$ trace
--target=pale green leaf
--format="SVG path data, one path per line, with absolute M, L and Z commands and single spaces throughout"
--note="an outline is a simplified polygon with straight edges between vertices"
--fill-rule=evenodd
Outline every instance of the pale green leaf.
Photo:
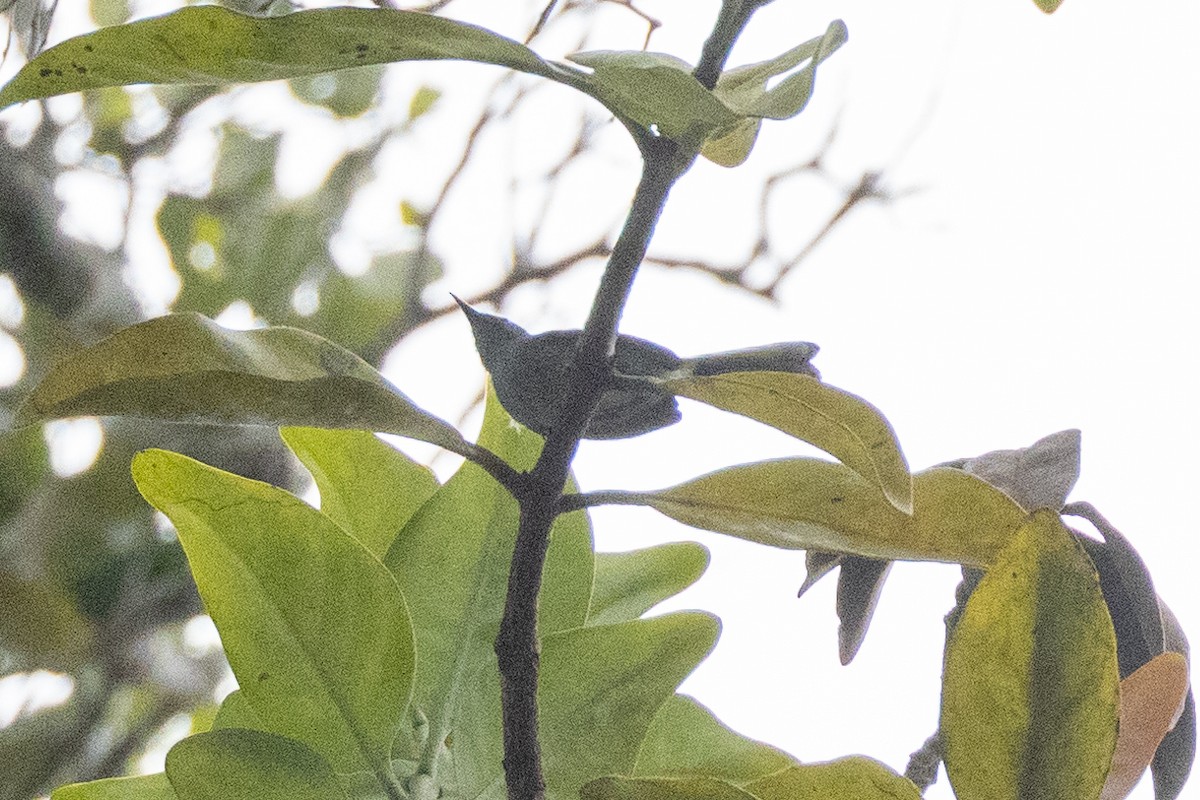
M 999 490 L 959 470 L 938 467 L 913 477 L 913 515 L 905 515 L 884 499 L 876 487 L 843 465 L 812 459 L 785 459 L 727 468 L 662 491 L 615 494 L 620 502 L 647 505 L 683 523 L 776 547 L 850 553 L 877 559 L 930 560 L 986 566 L 1010 540 L 1024 519 L 1022 510 Z
M 455 59 L 495 64 L 541 76 L 561 79 L 568 71 L 552 65 L 521 44 L 479 27 L 429 14 L 385 9 L 347 8 L 314 9 L 275 17 L 248 16 L 213 5 L 201 5 L 72 38 L 40 54 L 26 65 L 0 92 L 0 108 L 25 100 L 102 87 L 145 83 L 218 84 L 292 78 L 371 64 L 411 60 Z
M 720 623 L 712 616 L 697 612 L 685 612 L 612 625 L 578 628 L 544 637 L 539 692 L 539 727 L 543 744 L 543 763 L 550 798 L 560 800 L 576 797 L 582 785 L 601 775 L 632 772 L 640 746 L 658 709 L 715 645 Z
M 701 155 L 716 164 L 726 167 L 735 167 L 745 162 L 753 148 L 761 127 L 761 120 L 752 118 L 744 118 L 728 131 L 706 140 L 700 150 Z
M 1070 798 L 1099 798 L 1112 758 L 1117 735 L 1118 677 L 1115 635 L 1091 561 L 1052 511 L 1034 513 L 982 579 L 968 601 L 948 643 L 943 684 L 941 727 L 945 762 L 952 786 L 960 800 L 1030 800 Z
M 1048 14 L 1052 14 L 1061 4 L 1063 0 L 1033 0 L 1040 10 Z
M 608 624 L 636 619 L 662 601 L 682 591 L 700 578 L 708 564 L 708 550 L 701 545 L 691 542 L 677 542 L 629 552 L 597 553 L 595 557 L 595 577 L 587 620 L 589 625 Z
M 677 694 L 668 699 L 659 710 L 641 746 L 633 776 L 703 777 L 721 779 L 740 786 L 795 764 L 795 759 L 771 746 L 745 737 L 729 729 L 706 708 L 691 697 Z
M 778 94 L 777 98 L 785 96 L 791 99 L 793 105 L 800 105 L 793 113 L 778 118 L 790 117 L 801 110 L 811 92 L 811 87 L 816 66 L 846 42 L 849 34 L 842 20 L 834 20 L 827 28 L 825 34 L 807 41 L 772 59 L 728 70 L 721 75 L 713 93 L 735 112 L 751 116 L 770 116 L 756 112 L 767 103 L 767 91 L 768 82 L 807 61 L 811 63 L 797 75 L 807 75 L 800 83 L 807 83 L 807 95 L 796 94 L 804 91 L 795 85 L 787 91 Z
M 468 447 L 458 432 L 445 422 L 419 409 L 366 362 L 330 341 L 295 328 L 276 327 L 244 331 L 229 330 L 198 314 L 172 314 L 134 325 L 76 353 L 57 364 L 26 399 L 18 414 L 18 424 L 78 415 L 129 415 L 188 422 L 287 425 L 374 430 L 422 440 L 462 453 Z
M 691 66 L 672 56 L 640 51 L 594 51 L 570 55 L 570 60 L 594 70 L 588 80 L 597 98 L 616 113 L 646 128 L 654 128 L 661 135 L 686 145 L 699 148 L 704 141 L 715 134 L 733 129 L 740 117 L 728 108 L 691 75 Z
M 663 386 L 673 393 L 760 421 L 830 453 L 878 488 L 896 508 L 905 513 L 912 511 L 912 484 L 908 466 L 892 427 L 879 410 L 861 398 L 806 375 L 780 372 L 749 372 L 667 381 Z
M 187 737 L 174 745 L 166 756 L 166 773 L 179 800 L 336 800 L 346 796 L 329 766 L 318 754 L 300 742 L 273 734 L 254 730 L 231 728 Z
M 133 463 L 134 480 L 145 498 L 174 522 L 205 606 L 217 628 L 239 686 L 257 715 L 272 731 L 305 742 L 340 770 L 368 768 L 378 773 L 385 768 L 412 686 L 414 652 L 408 614 L 398 586 L 386 568 L 353 538 L 318 511 L 276 487 L 232 475 L 174 453 L 152 450 L 138 454 Z
M 325 430 L 310 428 L 284 428 L 280 432 L 285 443 L 312 474 L 320 493 L 322 512 L 352 535 L 376 556 L 383 558 L 395 537 L 411 517 L 437 490 L 438 484 L 430 469 L 416 463 L 369 432 Z
M 877 761 L 859 755 L 825 763 L 793 766 L 747 784 L 745 788 L 760 800 L 839 800 L 843 798 L 857 800 L 920 800 L 922 794 L 913 783 Z
M 724 781 L 711 778 L 664 778 L 660 777 L 634 778 L 609 776 L 597 779 L 583 786 L 579 795 L 582 800 L 758 800 L 755 796 Z
M 172 789 L 167 777 L 163 772 L 150 775 L 110 778 L 83 783 L 69 784 L 56 789 L 51 794 L 51 800 L 177 800 L 177 796 Z

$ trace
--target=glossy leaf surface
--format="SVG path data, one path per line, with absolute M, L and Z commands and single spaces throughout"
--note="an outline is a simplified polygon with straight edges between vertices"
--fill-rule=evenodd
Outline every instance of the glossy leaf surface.
M 1092 564 L 1053 511 L 1037 511 L 978 584 L 949 640 L 944 674 L 941 728 L 948 774 L 959 800 L 1033 800 L 1068 797 L 1099 798 L 1112 757 L 1117 735 L 1118 677 L 1115 636 Z
M 206 608 L 218 630 L 241 691 L 264 723 L 273 731 L 305 742 L 339 770 L 384 769 L 413 685 L 414 649 L 407 608 L 394 578 L 376 557 L 321 513 L 281 489 L 217 470 L 177 454 L 152 450 L 137 455 L 132 469 L 141 494 L 175 524 Z
M 373 430 L 419 439 L 460 452 L 467 446 L 455 428 L 421 410 L 363 360 L 332 342 L 298 329 L 281 327 L 242 331 L 228 330 L 197 314 L 172 314 L 134 325 L 72 355 L 55 366 L 29 396 L 18 413 L 18 424 L 77 415 L 127 415 L 190 422 L 308 426 Z
M 861 398 L 808 376 L 781 372 L 752 372 L 683 379 L 666 382 L 665 387 L 676 394 L 760 421 L 830 453 L 871 483 L 877 486 L 898 510 L 907 513 L 912 511 L 912 482 L 907 463 L 891 426 L 878 410 Z

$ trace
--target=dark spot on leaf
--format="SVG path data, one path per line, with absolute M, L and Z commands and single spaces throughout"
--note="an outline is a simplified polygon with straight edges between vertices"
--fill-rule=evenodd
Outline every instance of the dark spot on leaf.
M 59 69 L 54 69 L 54 73 L 56 77 L 61 77 L 63 76 L 63 72 Z
M 94 48 L 93 46 L 89 44 L 85 44 L 84 47 L 84 51 L 89 53 L 94 52 Z
M 844 502 L 844 497 L 839 496 L 835 496 L 831 498 L 831 502 L 835 504 L 839 503 Z
M 364 43 L 360 43 L 356 45 L 356 51 L 360 53 L 365 53 L 370 49 L 368 45 Z
M 42 77 L 47 77 L 52 74 L 52 70 L 47 68 L 43 68 L 39 70 L 39 75 Z
M 72 66 L 77 73 L 82 75 L 87 73 L 87 68 L 76 63 L 72 61 Z
M 259 674 L 258 679 L 259 682 L 264 682 L 270 678 L 270 673 L 264 671 Z

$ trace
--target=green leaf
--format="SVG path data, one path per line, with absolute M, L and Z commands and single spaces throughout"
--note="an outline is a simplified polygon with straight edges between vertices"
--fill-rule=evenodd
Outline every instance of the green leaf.
M 677 58 L 663 54 L 638 51 L 593 51 L 569 55 L 572 61 L 592 69 L 588 82 L 593 87 L 596 97 L 615 113 L 648 129 L 652 127 L 661 135 L 686 145 L 698 148 L 704 141 L 719 132 L 723 134 L 738 124 L 739 118 L 691 75 L 691 66 Z
M 376 556 L 383 558 L 394 539 L 409 519 L 437 491 L 438 483 L 429 469 L 416 463 L 369 432 L 324 430 L 311 428 L 285 428 L 279 431 L 285 443 L 312 474 L 320 493 L 322 512 L 354 537 Z
M 1061 4 L 1063 0 L 1034 0 L 1035 4 L 1040 9 L 1047 14 L 1052 14 Z
M 587 621 L 589 625 L 609 624 L 637 619 L 660 602 L 682 591 L 699 579 L 707 567 L 709 558 L 707 548 L 692 542 L 676 542 L 628 552 L 610 553 L 597 553 L 595 557 L 595 577 Z
M 960 800 L 1037 800 L 1041 798 L 1098 798 L 1111 762 L 1117 734 L 1118 676 L 1115 635 L 1092 563 L 1052 511 L 1035 512 L 985 575 L 970 597 L 948 643 L 944 675 L 941 726 L 947 772 Z
M 724 781 L 710 778 L 631 778 L 610 776 L 597 779 L 583 786 L 579 795 L 582 800 L 758 800 L 755 796 Z
M 459 433 L 445 422 L 421 410 L 364 361 L 333 343 L 299 329 L 279 327 L 245 331 L 230 331 L 197 314 L 172 314 L 131 326 L 71 356 L 56 365 L 28 397 L 18 413 L 18 424 L 77 415 L 132 415 L 179 421 L 351 428 L 380 431 L 423 440 L 459 453 L 468 447 Z
M 848 40 L 848 31 L 841 19 L 831 22 L 822 36 L 805 42 L 773 59 L 727 71 L 719 79 L 713 93 L 729 107 L 741 115 L 779 120 L 790 118 L 800 113 L 811 99 L 817 67 Z M 782 80 L 768 91 L 767 82 L 804 62 L 809 61 L 802 69 Z
M 371 64 L 411 60 L 455 59 L 495 64 L 541 76 L 562 79 L 567 70 L 549 64 L 521 44 L 478 27 L 429 14 L 383 9 L 341 8 L 314 9 L 275 17 L 249 16 L 211 5 L 186 7 L 171 13 L 75 37 L 45 51 L 28 63 L 0 93 L 0 108 L 25 100 L 102 87 L 145 83 L 168 84 L 219 84 L 292 78 Z
M 856 800 L 920 800 L 921 794 L 915 785 L 905 777 L 896 774 L 886 766 L 869 758 L 854 756 L 826 763 L 793 766 L 748 784 L 745 788 L 760 800 L 830 800 L 834 798 L 852 798 Z M 967 800 L 966 796 L 960 796 L 960 800 Z
M 54 790 L 51 795 L 51 800 L 176 800 L 176 796 L 164 772 L 149 775 L 111 778 L 67 785 Z
M 641 744 L 660 706 L 672 695 L 677 685 L 699 664 L 715 644 L 720 626 L 715 617 L 697 612 L 685 612 L 612 625 L 579 628 L 544 637 L 539 693 L 539 724 L 543 745 L 543 761 L 549 797 L 565 799 L 576 796 L 581 786 L 601 775 L 632 772 Z
M 324 515 L 282 490 L 212 468 L 178 454 L 149 449 L 133 459 L 134 480 L 145 498 L 174 522 L 206 608 L 218 630 L 239 686 L 259 717 L 275 732 L 303 741 L 341 771 L 367 767 L 378 774 L 386 769 L 393 740 L 410 694 L 414 662 L 412 635 L 404 599 L 392 576 L 376 558 Z
M 660 707 L 641 746 L 633 774 L 639 776 L 703 777 L 721 779 L 739 786 L 794 765 L 795 759 L 774 747 L 745 737 L 729 729 L 706 708 L 690 696 L 676 694 Z
M 842 552 L 878 559 L 928 560 L 977 565 L 987 565 L 1010 540 L 1024 519 L 1022 510 L 1000 491 L 958 469 L 936 468 L 917 474 L 913 480 L 913 516 L 903 514 L 883 498 L 878 489 L 847 467 L 815 459 L 783 459 L 724 469 L 668 489 L 652 492 L 618 494 L 622 502 L 647 505 L 685 524 L 777 547 Z
M 909 514 L 912 510 L 912 482 L 908 466 L 892 428 L 880 411 L 861 398 L 805 375 L 779 372 L 752 372 L 690 378 L 666 382 L 665 388 L 676 394 L 754 419 L 811 444 L 833 455 L 869 482 L 877 486 L 898 510 Z
M 503 608 L 510 560 L 519 517 L 516 501 L 484 471 L 468 461 L 417 512 L 394 541 L 385 558 L 408 600 L 419 657 L 414 687 L 413 708 L 428 717 L 428 741 L 436 743 L 451 735 L 456 746 L 450 751 L 456 791 L 473 798 L 497 779 L 501 755 L 499 732 L 499 692 L 494 644 Z M 590 529 L 583 513 L 560 516 L 553 527 L 539 602 L 541 634 L 581 626 L 586 619 L 594 569 Z M 544 442 L 535 433 L 512 424 L 512 419 L 489 391 L 480 443 L 522 472 L 535 464 Z M 420 735 L 415 732 L 407 741 L 412 758 L 420 757 Z
M 166 773 L 179 800 L 335 800 L 346 796 L 326 761 L 301 742 L 273 734 L 249 729 L 225 729 L 191 736 L 175 744 L 166 756 Z
M 234 690 L 223 699 L 212 722 L 211 730 L 218 730 L 230 728 L 242 728 L 270 732 L 241 690 Z

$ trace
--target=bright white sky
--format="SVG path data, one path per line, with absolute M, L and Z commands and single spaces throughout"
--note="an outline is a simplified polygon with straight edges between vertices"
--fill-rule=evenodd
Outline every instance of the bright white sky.
M 1089 499 L 1140 548 L 1162 595 L 1190 631 L 1200 616 L 1193 578 L 1196 524 L 1187 502 L 1196 482 L 1200 429 L 1192 423 L 1200 394 L 1192 351 L 1200 343 L 1199 280 L 1200 74 L 1192 52 L 1200 10 L 1188 4 L 1067 3 L 1051 18 L 1023 0 L 985 3 L 779 2 L 762 11 L 736 50 L 732 65 L 771 57 L 841 16 L 850 28 L 850 43 L 821 69 L 815 100 L 799 120 L 768 126 L 750 163 L 734 171 L 701 164 L 679 184 L 660 227 L 654 250 L 737 264 L 754 236 L 758 180 L 812 153 L 839 112 L 842 120 L 829 163 L 850 186 L 863 169 L 885 168 L 892 190 L 920 189 L 889 207 L 860 207 L 784 285 L 782 308 L 729 293 L 705 278 L 647 272 L 635 290 L 622 328 L 691 354 L 796 337 L 817 341 L 825 380 L 869 398 L 890 417 L 914 469 L 994 449 L 1024 446 L 1053 431 L 1075 426 L 1083 430 L 1083 474 L 1072 499 Z M 804 554 L 764 549 L 686 528 L 644 509 L 601 509 L 593 517 L 601 549 L 623 549 L 683 538 L 700 540 L 714 552 L 706 578 L 669 606 L 706 608 L 722 616 L 724 631 L 716 652 L 684 686 L 738 730 L 774 743 L 809 761 L 865 752 L 900 770 L 936 724 L 944 613 L 951 607 L 956 568 L 900 564 L 893 570 L 865 645 L 850 668 L 837 665 L 833 577 L 797 601 Z M 576 467 L 584 489 L 661 487 L 721 466 L 800 452 L 794 443 L 759 426 L 689 404 L 682 424 L 631 442 L 585 444 Z M 454 318 L 405 344 L 392 364 L 402 387 L 433 406 L 441 402 L 434 387 L 416 377 L 472 363 L 466 325 Z M 595 274 L 521 293 L 506 311 L 535 330 L 579 326 L 590 302 Z M 782 252 L 791 252 L 824 222 L 841 197 L 814 179 L 778 196 L 771 230 Z M 681 22 L 671 2 L 643 4 L 668 22 L 651 46 L 693 60 L 716 2 L 696 3 Z M 613 162 L 579 183 L 606 200 L 630 194 L 637 171 L 630 148 L 615 144 Z M 951 798 L 944 774 L 928 797 Z M 1132 797 L 1153 797 L 1147 779 Z M 560 225 L 593 227 L 562 215 Z M 638 46 L 633 29 L 619 46 Z M 435 337 L 455 350 L 431 349 Z
M 1193 52 L 1200 11 L 1194 4 L 1070 0 L 1050 18 L 1028 1 L 902 3 L 779 0 L 757 16 L 730 64 L 765 59 L 823 31 L 829 19 L 844 18 L 851 40 L 820 72 L 815 99 L 800 119 L 767 127 L 749 164 L 732 171 L 702 163 L 677 186 L 653 247 L 656 252 L 737 264 L 756 231 L 757 185 L 766 175 L 811 156 L 839 114 L 841 127 L 827 164 L 848 187 L 864 169 L 884 169 L 891 190 L 920 190 L 890 205 L 859 208 L 783 286 L 781 308 L 723 290 L 714 281 L 681 273 L 645 272 L 635 289 L 622 329 L 692 354 L 787 339 L 818 341 L 824 379 L 867 398 L 889 415 L 913 468 L 1000 448 L 1020 447 L 1063 427 L 1083 429 L 1083 474 L 1073 498 L 1090 500 L 1139 547 L 1165 600 L 1193 633 L 1200 615 L 1194 584 L 1195 521 L 1186 501 L 1200 477 L 1193 454 L 1200 450 L 1194 348 L 1200 344 L 1200 316 L 1194 310 L 1200 264 L 1200 107 L 1200 71 Z M 764 549 L 685 528 L 644 509 L 601 509 L 593 517 L 600 549 L 628 549 L 681 538 L 703 541 L 714 555 L 706 578 L 669 606 L 708 608 L 725 622 L 720 645 L 685 686 L 735 728 L 811 761 L 864 752 L 899 770 L 936 725 L 944 614 L 951 605 L 957 569 L 903 564 L 893 570 L 867 640 L 852 667 L 838 666 L 832 577 L 798 601 L 804 554 Z M 430 290 L 438 302 L 483 286 L 505 263 L 509 232 L 537 203 L 509 195 L 509 177 L 551 159 L 570 93 L 552 88 L 519 129 L 484 139 L 492 166 L 476 171 L 434 237 L 448 257 L 448 277 Z M 584 489 L 661 487 L 722 466 L 801 452 L 793 441 L 750 422 L 688 404 L 683 423 L 635 441 L 584 444 L 576 468 Z M 399 194 L 428 202 L 457 149 L 444 142 L 499 73 L 481 66 L 404 66 L 395 92 L 434 80 L 453 92 L 412 140 L 392 155 Z M 572 173 L 545 231 L 550 256 L 613 226 L 637 179 L 636 155 L 614 123 L 600 154 Z M 448 419 L 457 419 L 482 376 L 464 321 L 455 315 L 404 342 L 387 369 L 404 391 Z M 550 285 L 524 288 L 503 311 L 534 330 L 579 326 L 597 279 L 595 269 Z M 842 199 L 838 188 L 808 177 L 775 197 L 771 231 L 780 252 L 793 252 Z M 638 4 L 666 22 L 650 46 L 694 61 L 717 2 Z M 312 122 L 284 148 L 300 168 L 292 191 L 311 185 L 313 166 L 339 149 Z M 521 37 L 504 3 L 460 0 L 450 12 Z M 610 9 L 611 48 L 639 48 L 645 27 L 621 8 Z M 259 96 L 242 107 L 243 118 L 279 125 Z M 550 38 L 542 52 L 555 57 L 573 48 L 570 35 Z M 376 207 L 395 209 L 394 198 L 380 188 Z M 951 797 L 943 776 L 929 798 Z M 1133 797 L 1153 797 L 1146 780 Z

